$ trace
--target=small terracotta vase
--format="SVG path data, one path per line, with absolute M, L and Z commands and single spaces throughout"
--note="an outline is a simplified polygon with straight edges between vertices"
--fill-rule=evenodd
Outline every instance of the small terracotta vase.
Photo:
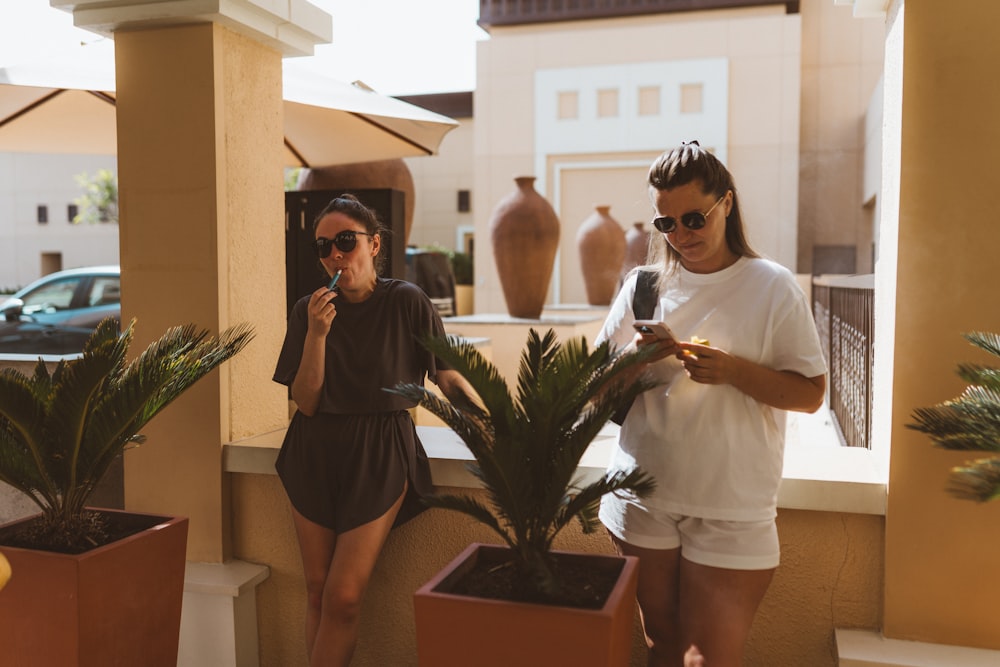
M 646 227 L 646 223 L 640 221 L 634 222 L 632 227 L 625 233 L 626 243 L 626 249 L 625 258 L 622 269 L 622 275 L 626 273 L 637 266 L 645 265 L 647 261 L 649 245 L 650 233 Z
M 626 235 L 621 226 L 609 213 L 610 205 L 597 205 L 594 212 L 581 223 L 577 235 L 577 243 L 588 302 L 591 305 L 609 305 L 615 295 L 626 252 Z
M 493 253 L 509 314 L 515 318 L 538 319 L 545 303 L 559 241 L 560 227 L 558 218 L 550 203 L 534 189 L 534 175 L 514 178 L 517 189 L 500 200 L 493 211 L 490 220 L 490 230 Z

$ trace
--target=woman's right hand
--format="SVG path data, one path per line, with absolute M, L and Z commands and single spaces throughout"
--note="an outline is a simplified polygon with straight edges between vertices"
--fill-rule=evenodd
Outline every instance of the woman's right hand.
M 673 338 L 660 339 L 654 334 L 636 332 L 632 344 L 637 350 L 643 347 L 651 345 L 656 346 L 656 350 L 647 358 L 647 363 L 652 363 L 677 354 L 679 350 L 677 343 Z
M 333 321 L 336 317 L 337 313 L 333 300 L 338 296 L 337 292 L 329 290 L 326 286 L 322 286 L 312 293 L 308 306 L 308 325 L 309 333 L 320 336 L 325 337 L 329 331 Z

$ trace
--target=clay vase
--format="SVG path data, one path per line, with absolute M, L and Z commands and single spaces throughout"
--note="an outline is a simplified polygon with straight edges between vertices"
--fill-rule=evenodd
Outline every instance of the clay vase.
M 534 189 L 534 175 L 514 178 L 517 188 L 498 202 L 491 215 L 490 230 L 493 253 L 509 314 L 516 318 L 539 319 L 545 302 L 559 242 L 560 226 L 558 218 L 550 203 Z
M 375 189 L 387 188 L 402 191 L 404 196 L 405 241 L 409 242 L 413 219 L 415 196 L 415 187 L 411 172 L 403 159 L 394 159 L 305 169 L 300 172 L 297 186 L 298 190 Z
M 632 227 L 625 233 L 626 245 L 625 259 L 622 268 L 623 275 L 637 266 L 645 265 L 647 261 L 650 233 L 644 222 L 634 222 Z
M 577 243 L 588 302 L 591 305 L 609 305 L 615 296 L 626 252 L 626 235 L 621 226 L 609 213 L 610 207 L 606 205 L 597 205 L 594 212 L 581 223 L 577 235 Z

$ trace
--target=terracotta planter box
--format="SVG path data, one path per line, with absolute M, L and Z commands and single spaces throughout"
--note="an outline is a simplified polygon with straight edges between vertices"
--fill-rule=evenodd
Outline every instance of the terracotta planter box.
M 448 592 L 450 583 L 458 579 L 481 558 L 502 560 L 507 547 L 472 544 L 414 594 L 418 658 L 420 667 L 510 667 L 518 665 L 572 665 L 576 667 L 616 667 L 629 665 L 632 641 L 638 562 L 636 558 L 559 552 L 565 558 L 589 559 L 611 568 L 622 567 L 618 582 L 602 609 L 593 610 L 505 601 L 457 595 Z
M 68 555 L 0 545 L 0 550 L 11 563 L 12 577 L 0 595 L 0 620 L 3 666 L 15 667 L 176 667 L 186 556 L 188 518 L 147 516 L 155 526 L 84 554 Z

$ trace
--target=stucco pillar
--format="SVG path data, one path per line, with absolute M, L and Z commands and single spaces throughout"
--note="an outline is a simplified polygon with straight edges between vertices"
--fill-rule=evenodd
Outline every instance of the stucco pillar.
M 215 332 L 245 320 L 256 327 L 259 335 L 249 348 L 189 391 L 146 429 L 148 444 L 126 454 L 126 507 L 131 510 L 175 513 L 190 517 L 188 560 L 218 562 L 228 558 L 230 550 L 228 479 L 222 470 L 221 447 L 227 441 L 284 424 L 283 393 L 268 380 L 282 326 L 284 293 L 281 95 L 281 55 L 277 51 L 213 23 L 119 32 L 115 35 L 116 53 L 123 321 L 137 318 L 137 346 L 146 344 L 170 326 L 191 322 Z
M 896 0 L 890 19 L 886 66 L 887 109 L 886 132 L 891 144 L 898 140 L 898 194 L 893 173 L 886 172 L 887 197 L 898 196 L 895 311 L 876 313 L 876 319 L 894 316 L 890 469 L 886 535 L 884 634 L 890 637 L 995 649 L 1000 648 L 996 611 L 1000 584 L 994 574 L 1000 543 L 1000 502 L 983 505 L 950 497 L 944 490 L 949 469 L 981 454 L 973 452 L 951 452 L 933 448 L 928 437 L 906 428 L 916 407 L 928 406 L 958 395 L 965 384 L 954 374 L 957 362 L 988 359 L 961 339 L 961 333 L 975 330 L 1000 331 L 997 260 L 1000 237 L 996 201 L 1000 185 L 997 157 L 1000 153 L 1000 88 L 993 84 L 995 63 L 1000 62 L 1000 41 L 982 31 L 1000 23 L 1000 3 L 934 2 Z

